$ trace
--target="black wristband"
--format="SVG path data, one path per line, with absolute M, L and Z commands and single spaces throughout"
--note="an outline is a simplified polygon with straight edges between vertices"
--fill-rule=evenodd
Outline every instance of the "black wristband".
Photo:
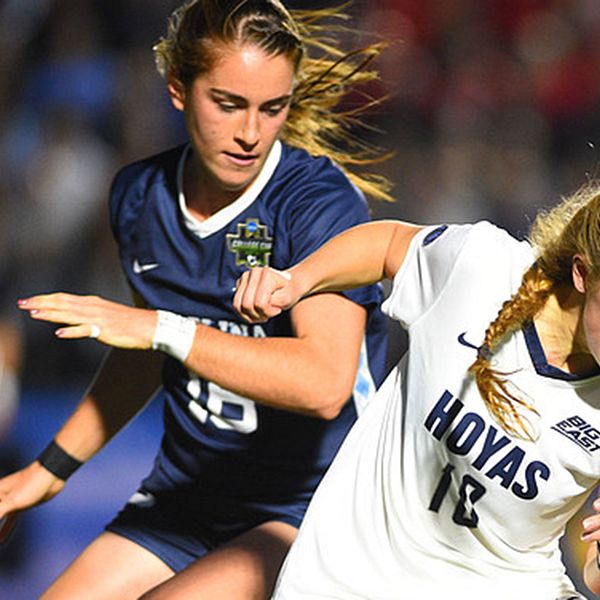
M 599 570 L 600 570 L 600 542 L 597 541 L 596 544 L 596 550 L 597 548 L 596 557 L 596 565 Z
M 60 479 L 66 481 L 83 463 L 71 456 L 66 452 L 53 440 L 38 457 L 38 462 L 51 473 Z

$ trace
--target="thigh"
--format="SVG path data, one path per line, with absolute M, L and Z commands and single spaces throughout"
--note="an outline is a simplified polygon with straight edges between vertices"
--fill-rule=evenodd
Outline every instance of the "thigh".
M 199 559 L 175 576 L 143 596 L 143 600 L 182 600 L 192 598 L 196 600 L 215 600 L 225 598 L 229 600 L 264 600 L 270 597 L 277 575 L 289 548 L 296 536 L 298 530 L 291 525 L 278 521 L 271 521 L 262 524 L 236 538 L 227 544 Z
M 164 581 L 173 575 L 173 571 L 155 555 L 139 545 L 123 537 L 110 532 L 104 532 L 90 544 L 54 582 L 41 598 L 41 600 L 57 600 L 81 598 L 88 600 L 123 600 L 136 599 L 143 593 Z

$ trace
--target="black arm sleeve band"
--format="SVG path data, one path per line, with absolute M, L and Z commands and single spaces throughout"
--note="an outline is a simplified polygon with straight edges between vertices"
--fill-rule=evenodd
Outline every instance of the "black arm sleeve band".
M 71 456 L 66 452 L 53 440 L 38 457 L 38 462 L 51 473 L 60 479 L 66 481 L 83 463 Z

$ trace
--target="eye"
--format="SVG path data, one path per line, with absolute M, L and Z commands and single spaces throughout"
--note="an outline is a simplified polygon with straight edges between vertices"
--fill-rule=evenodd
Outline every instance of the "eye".
M 220 109 L 224 112 L 229 113 L 233 112 L 237 109 L 237 105 L 231 102 L 223 101 L 222 101 L 217 102 L 217 103 Z
M 287 104 L 278 104 L 276 105 L 268 106 L 263 109 L 263 112 L 267 114 L 268 116 L 273 117 L 277 116 L 278 115 L 285 109 L 286 105 Z

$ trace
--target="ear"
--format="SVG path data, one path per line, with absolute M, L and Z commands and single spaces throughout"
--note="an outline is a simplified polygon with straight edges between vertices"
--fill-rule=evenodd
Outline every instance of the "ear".
M 183 111 L 185 106 L 186 89 L 183 83 L 176 78 L 174 74 L 170 71 L 167 76 L 167 89 L 173 105 L 177 110 Z
M 574 288 L 580 293 L 584 294 L 588 288 L 588 268 L 582 256 L 577 254 L 572 257 L 572 279 Z

